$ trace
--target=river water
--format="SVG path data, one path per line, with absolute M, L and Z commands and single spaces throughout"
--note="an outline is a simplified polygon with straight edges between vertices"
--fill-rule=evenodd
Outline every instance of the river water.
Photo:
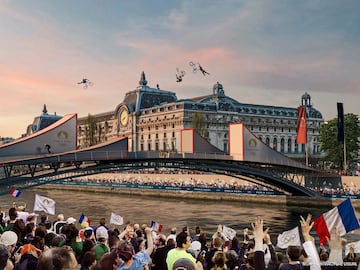
M 317 217 L 329 209 L 318 209 L 298 207 L 291 207 L 275 205 L 269 205 L 239 202 L 203 201 L 179 198 L 180 199 L 149 198 L 142 196 L 133 196 L 118 194 L 109 194 L 90 192 L 85 192 L 58 190 L 38 190 L 34 191 L 25 189 L 19 198 L 14 198 L 10 195 L 0 196 L 0 205 L 3 211 L 7 211 L 11 206 L 13 202 L 26 202 L 28 206 L 26 210 L 32 212 L 35 198 L 35 193 L 55 200 L 56 204 L 56 215 L 62 213 L 67 217 L 71 216 L 78 219 L 82 213 L 92 220 L 91 225 L 97 225 L 101 217 L 104 217 L 108 223 L 112 212 L 123 217 L 125 221 L 142 224 L 144 223 L 149 224 L 153 220 L 163 225 L 163 232 L 167 234 L 172 227 L 177 227 L 178 233 L 184 226 L 188 226 L 191 234 L 194 234 L 196 226 L 200 226 L 209 238 L 217 229 L 218 223 L 236 229 L 238 237 L 244 228 L 251 228 L 251 223 L 257 215 L 263 217 L 265 226 L 270 228 L 270 234 L 273 242 L 276 243 L 276 239 L 278 234 L 286 230 L 290 230 L 299 224 L 300 214 L 305 218 L 308 213 L 312 213 L 313 217 Z M 350 240 L 360 240 L 360 235 L 356 233 L 345 236 Z M 57 217 L 49 215 L 50 220 L 54 220 Z M 313 231 L 314 237 L 316 238 L 315 232 Z

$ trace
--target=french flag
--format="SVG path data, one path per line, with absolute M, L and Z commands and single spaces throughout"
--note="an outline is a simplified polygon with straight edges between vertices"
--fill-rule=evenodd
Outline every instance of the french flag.
M 88 222 L 89 225 L 91 221 L 91 220 L 85 215 L 82 213 L 78 221 L 80 225 L 81 224 L 84 222 Z
M 313 226 L 317 233 L 320 239 L 320 243 L 324 244 L 327 242 L 326 237 L 330 238 L 330 234 L 333 228 L 337 228 L 337 229 L 341 237 L 347 233 L 360 228 L 360 225 L 355 213 L 354 209 L 351 203 L 350 199 L 347 199 L 341 203 L 336 207 L 326 212 L 319 217 L 313 220 L 314 222 Z
M 11 195 L 16 198 L 17 198 L 21 195 L 21 191 L 17 189 L 13 188 L 12 188 L 10 192 L 10 196 Z
M 160 233 L 162 231 L 163 225 L 158 223 L 154 221 L 151 221 L 151 226 L 150 224 L 151 229 Z

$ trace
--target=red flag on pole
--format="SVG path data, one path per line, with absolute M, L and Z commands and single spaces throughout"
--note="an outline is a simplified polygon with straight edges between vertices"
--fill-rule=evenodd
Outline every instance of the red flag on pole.
M 298 109 L 298 113 L 297 132 L 297 138 L 296 140 L 297 144 L 306 144 L 307 142 L 307 133 L 306 114 L 306 107 L 304 106 L 299 106 Z

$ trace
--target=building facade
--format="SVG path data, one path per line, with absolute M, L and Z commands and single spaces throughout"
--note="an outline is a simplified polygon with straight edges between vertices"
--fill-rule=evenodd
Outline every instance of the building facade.
M 195 115 L 200 113 L 205 119 L 205 127 L 209 142 L 224 152 L 228 152 L 228 127 L 230 123 L 242 122 L 260 139 L 270 147 L 292 158 L 303 158 L 305 154 L 305 145 L 296 144 L 297 124 L 297 108 L 247 104 L 241 103 L 227 96 L 222 85 L 218 81 L 213 87 L 209 95 L 186 99 L 178 99 L 174 92 L 149 87 L 143 71 L 139 83 L 135 90 L 126 93 L 123 101 L 113 111 L 90 116 L 95 119 L 96 125 L 92 132 L 98 138 L 97 142 L 105 141 L 117 136 L 127 136 L 129 140 L 129 151 L 181 151 L 181 143 L 180 138 L 181 130 L 192 127 L 192 122 Z M 321 157 L 320 144 L 318 140 L 320 128 L 324 121 L 321 113 L 312 106 L 310 94 L 305 93 L 301 98 L 301 105 L 306 106 L 307 118 L 308 154 L 313 157 Z M 78 118 L 78 144 L 80 148 L 89 146 L 89 117 Z

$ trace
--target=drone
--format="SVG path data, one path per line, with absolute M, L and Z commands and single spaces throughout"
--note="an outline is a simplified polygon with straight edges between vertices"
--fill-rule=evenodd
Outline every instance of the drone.
M 93 83 L 89 80 L 85 78 L 83 78 L 82 81 L 81 81 L 76 84 L 83 84 L 83 88 L 86 89 L 89 87 L 87 86 L 93 86 Z
M 186 73 L 184 70 L 179 70 L 179 68 L 176 68 L 177 71 L 176 76 L 176 82 L 181 82 Z
M 210 73 L 205 70 L 199 63 L 195 63 L 191 61 L 190 60 L 189 64 L 192 68 L 193 69 L 193 73 L 197 73 L 198 70 L 200 70 L 204 76 L 206 75 L 210 75 Z

